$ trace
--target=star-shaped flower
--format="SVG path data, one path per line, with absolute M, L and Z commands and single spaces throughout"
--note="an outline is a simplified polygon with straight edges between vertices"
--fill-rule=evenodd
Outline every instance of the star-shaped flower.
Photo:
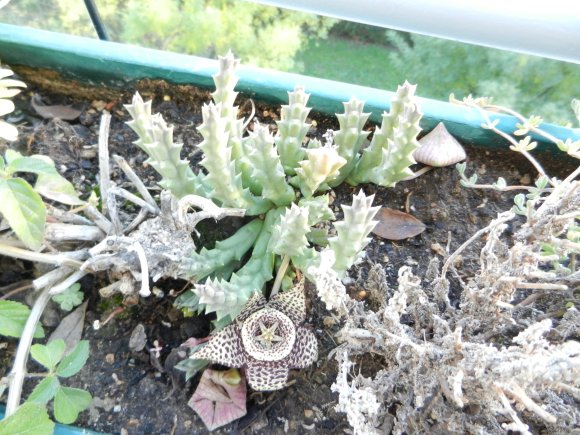
M 291 290 L 275 295 L 268 301 L 259 293 L 255 293 L 244 309 L 229 326 L 215 333 L 204 347 L 191 355 L 192 359 L 204 359 L 231 367 L 241 368 L 245 367 L 249 384 L 254 390 L 269 391 L 283 388 L 286 384 L 290 369 L 302 369 L 312 364 L 318 357 L 316 337 L 303 325 L 306 315 L 303 281 Z

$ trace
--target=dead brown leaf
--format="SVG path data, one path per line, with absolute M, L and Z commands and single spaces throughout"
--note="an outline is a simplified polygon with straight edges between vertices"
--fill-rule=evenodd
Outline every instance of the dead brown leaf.
M 31 100 L 31 105 L 36 112 L 43 118 L 48 119 L 58 118 L 58 119 L 70 121 L 75 119 L 79 117 L 82 111 L 71 107 L 59 105 L 44 105 L 39 95 L 35 94 Z
M 413 237 L 423 232 L 426 228 L 425 224 L 416 218 L 409 214 L 396 210 L 385 207 L 382 207 L 374 218 L 378 220 L 378 224 L 374 228 L 373 233 L 383 238 L 390 240 L 400 240 Z
M 74 348 L 81 339 L 83 330 L 85 315 L 88 303 L 86 300 L 85 302 L 78 307 L 71 313 L 62 319 L 62 320 L 58 326 L 51 335 L 48 341 L 52 341 L 56 339 L 64 339 L 66 346 L 66 352 L 68 352 Z

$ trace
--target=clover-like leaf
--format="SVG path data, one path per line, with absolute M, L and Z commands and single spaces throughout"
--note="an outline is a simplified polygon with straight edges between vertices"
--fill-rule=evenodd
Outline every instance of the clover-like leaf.
M 30 313 L 30 308 L 19 302 L 7 300 L 0 300 L 0 335 L 3 335 L 11 337 L 20 337 L 23 329 Z M 45 336 L 41 326 L 37 325 L 34 336 L 36 338 L 41 338 Z
M 23 241 L 27 247 L 34 250 L 40 248 L 43 240 L 46 214 L 46 210 L 43 202 L 41 198 L 25 180 L 18 178 L 0 179 L 0 212 L 6 220 L 19 239 Z
M 56 376 L 52 375 L 47 377 L 38 383 L 28 398 L 26 402 L 33 402 L 41 404 L 45 404 L 49 402 L 56 394 L 61 386 L 59 381 Z
M 0 422 L 0 435 L 52 435 L 53 433 L 55 424 L 50 419 L 46 410 L 45 406 L 37 403 L 27 402 L 18 407 L 14 414 L 11 415 Z
M 63 357 L 65 350 L 65 342 L 61 339 L 51 341 L 46 345 L 38 344 L 32 345 L 30 350 L 32 358 L 52 372 Z
M 56 374 L 61 377 L 69 377 L 75 375 L 83 367 L 87 360 L 89 355 L 89 342 L 86 340 L 81 340 L 78 344 L 67 356 L 65 356 L 57 367 Z
M 92 400 L 91 394 L 85 390 L 61 386 L 56 393 L 54 401 L 54 416 L 57 421 L 64 424 L 72 424 L 77 418 L 79 413 L 88 408 Z
M 59 305 L 62 310 L 69 311 L 83 302 L 84 293 L 80 290 L 80 286 L 81 287 L 79 283 L 75 283 L 64 291 L 52 297 L 53 301 L 59 304 Z

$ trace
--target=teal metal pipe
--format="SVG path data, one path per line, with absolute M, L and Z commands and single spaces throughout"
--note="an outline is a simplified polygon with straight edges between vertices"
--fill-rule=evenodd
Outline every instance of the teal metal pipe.
M 216 73 L 218 68 L 217 61 L 203 58 L 87 38 L 4 24 L 0 24 L 0 60 L 8 64 L 53 69 L 65 76 L 95 85 L 123 88 L 140 79 L 162 79 L 174 84 L 188 84 L 208 89 L 213 87 L 212 75 Z M 342 102 L 347 101 L 353 96 L 366 102 L 365 110 L 371 112 L 371 121 L 379 122 L 384 111 L 389 110 L 393 92 L 299 75 L 241 65 L 238 71 L 240 78 L 237 89 L 248 96 L 277 104 L 287 103 L 287 93 L 300 83 L 311 95 L 309 104 L 320 112 L 331 115 L 343 110 Z M 505 147 L 505 143 L 494 133 L 482 128 L 483 119 L 478 111 L 430 99 L 419 99 L 423 115 L 421 127 L 428 131 L 440 122 L 444 122 L 448 130 L 463 142 L 489 147 Z M 542 124 L 543 129 L 557 138 L 580 140 L 580 129 L 571 129 L 549 124 Z M 491 115 L 500 119 L 499 128 L 507 133 L 515 131 L 516 118 L 504 115 Z M 540 145 L 545 141 L 541 138 L 537 138 Z

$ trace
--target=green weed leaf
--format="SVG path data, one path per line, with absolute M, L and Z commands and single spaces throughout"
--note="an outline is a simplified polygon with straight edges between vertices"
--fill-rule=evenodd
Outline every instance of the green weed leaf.
M 11 159 L 7 168 L 6 168 L 10 173 L 21 172 L 27 172 L 37 174 L 51 174 L 56 172 L 54 165 L 47 162 L 40 158 L 33 156 L 26 157 L 21 155 L 19 156 L 14 156 L 15 158 Z
M 77 418 L 79 413 L 88 408 L 92 400 L 91 394 L 85 390 L 66 387 L 61 387 L 57 392 L 54 401 L 54 416 L 57 421 L 64 424 L 72 424 Z
M 69 205 L 81 205 L 85 202 L 78 198 L 78 194 L 75 190 L 73 185 L 54 170 L 54 173 L 46 174 L 39 174 L 34 187 L 34 190 L 47 198 Z
M 30 350 L 32 358 L 52 372 L 63 357 L 65 350 L 65 343 L 63 339 L 58 339 L 49 342 L 47 345 L 37 344 L 32 345 Z
M 58 304 L 62 310 L 69 311 L 83 302 L 84 293 L 80 290 L 80 283 L 75 283 L 67 289 L 61 293 L 53 296 L 52 300 Z
M 56 372 L 58 376 L 66 378 L 74 375 L 83 367 L 87 360 L 89 355 L 89 342 L 86 340 L 82 340 L 77 345 L 61 362 L 58 366 Z
M 55 424 L 49 418 L 45 406 L 37 403 L 27 402 L 20 406 L 15 413 L 0 422 L 0 435 L 52 435 L 53 433 Z
M 49 376 L 40 382 L 39 382 L 34 389 L 28 398 L 26 402 L 33 402 L 41 404 L 46 404 L 55 396 L 58 391 L 60 387 L 60 382 L 56 376 Z
M 30 313 L 30 309 L 25 305 L 16 301 L 0 300 L 0 335 L 3 335 L 11 337 L 20 337 L 25 324 Z M 40 338 L 44 337 L 44 332 L 39 324 L 34 335 L 35 338 Z
M 43 240 L 46 214 L 46 209 L 40 196 L 32 188 L 27 182 L 19 178 L 11 179 L 0 179 L 0 212 L 4 217 L 19 239 L 23 241 L 27 247 L 34 250 L 40 248 Z

